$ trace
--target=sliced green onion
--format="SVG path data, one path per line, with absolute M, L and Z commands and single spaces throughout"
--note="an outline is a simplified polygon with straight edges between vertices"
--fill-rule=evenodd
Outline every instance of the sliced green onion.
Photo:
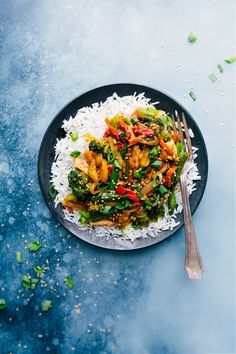
M 66 276 L 65 280 L 66 284 L 70 289 L 74 288 L 74 283 L 72 279 L 70 278 L 72 277 Z
M 118 116 L 116 115 L 114 116 L 110 119 L 111 124 L 115 127 L 117 126 L 118 122 Z
M 22 280 L 22 286 L 27 289 L 31 289 L 34 290 L 36 286 L 37 285 L 39 280 L 34 278 L 32 278 L 28 275 L 23 275 Z
M 125 117 L 124 120 L 126 124 L 130 125 L 131 123 L 129 118 L 127 117 Z
M 101 213 L 105 215 L 108 214 L 109 214 L 109 213 L 112 208 L 111 206 L 107 205 L 102 209 Z
M 79 211 L 80 215 L 80 220 L 82 224 L 86 224 L 90 216 L 90 214 L 83 210 L 81 210 Z
M 135 118 L 131 118 L 131 122 L 134 124 L 136 124 L 138 121 L 138 119 L 134 117 Z
M 31 289 L 34 290 L 35 289 L 37 284 L 38 284 L 39 280 L 40 279 L 32 278 L 31 281 Z
M 50 300 L 44 300 L 42 303 L 42 310 L 43 312 L 47 312 L 52 306 L 52 301 Z
M 191 32 L 188 36 L 187 38 L 190 43 L 193 43 L 197 40 L 197 36 L 195 35 Z
M 234 63 L 232 62 L 236 61 L 236 57 L 234 54 L 233 56 L 226 58 L 224 61 L 229 64 Z
M 72 132 L 71 131 L 70 136 L 73 142 L 77 141 L 78 139 L 78 133 L 76 132 Z
M 0 299 L 0 310 L 4 310 L 7 306 L 5 299 Z
M 223 66 L 219 63 L 217 66 L 218 69 L 220 73 L 223 73 L 224 69 L 223 71 Z
M 114 167 L 115 167 L 119 169 L 121 169 L 121 167 L 118 161 L 115 159 L 113 163 Z
M 34 271 L 38 274 L 36 275 L 40 276 L 44 273 L 44 269 L 42 267 L 38 266 L 34 266 Z
M 79 151 L 73 151 L 69 154 L 71 155 L 69 156 L 76 157 L 80 156 L 81 152 Z
M 53 197 L 53 200 L 56 196 L 58 192 L 57 191 L 55 188 L 54 184 L 50 184 L 49 187 L 49 193 L 52 199 Z
M 169 191 L 164 187 L 166 186 L 160 185 L 159 190 L 160 194 L 163 196 Z
M 17 251 L 16 254 L 16 259 L 18 263 L 22 263 L 23 259 L 22 254 L 20 251 Z
M 155 161 L 150 165 L 153 167 L 157 169 L 161 166 L 162 162 L 162 161 L 157 160 Z
M 42 244 L 41 243 L 37 241 L 35 241 L 31 242 L 28 246 L 28 250 L 31 251 L 38 251 L 42 246 Z
M 189 95 L 193 100 L 194 101 L 198 100 L 197 99 L 197 97 L 193 91 L 191 90 L 189 93 Z
M 215 74 L 214 73 L 210 73 L 208 76 L 211 81 L 212 82 L 213 82 L 217 81 L 217 78 Z

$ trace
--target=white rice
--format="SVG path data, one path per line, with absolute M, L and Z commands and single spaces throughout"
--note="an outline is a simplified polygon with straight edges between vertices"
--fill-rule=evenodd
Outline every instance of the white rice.
M 101 139 L 106 129 L 106 124 L 104 120 L 106 116 L 111 117 L 118 113 L 123 113 L 129 117 L 137 107 L 144 107 L 151 105 L 150 100 L 144 96 L 144 93 L 136 95 L 120 97 L 115 93 L 103 103 L 95 103 L 90 107 L 84 107 L 79 110 L 74 118 L 70 117 L 69 119 L 64 121 L 62 127 L 66 133 L 66 137 L 56 142 L 55 149 L 55 160 L 52 165 L 51 174 L 51 181 L 54 185 L 58 193 L 55 199 L 55 206 L 62 202 L 65 196 L 72 192 L 68 185 L 68 181 L 67 177 L 69 172 L 73 167 L 73 158 L 69 156 L 70 152 L 76 150 L 83 151 L 88 148 L 88 143 L 83 137 L 84 134 L 90 134 Z M 177 205 L 173 215 L 169 216 L 167 207 L 165 207 L 165 216 L 152 223 L 146 228 L 141 230 L 137 230 L 130 227 L 123 230 L 113 227 L 114 228 L 100 227 L 92 228 L 86 225 L 81 225 L 79 212 L 75 211 L 73 213 L 69 213 L 66 208 L 64 210 L 65 218 L 71 222 L 76 224 L 83 230 L 89 230 L 94 233 L 99 237 L 120 237 L 133 241 L 138 238 L 145 238 L 149 236 L 156 237 L 160 236 L 161 231 L 175 228 L 180 223 L 176 221 L 176 215 L 182 211 L 182 202 L 181 198 L 180 187 L 177 185 L 176 194 Z M 192 169 L 188 172 L 188 190 L 190 195 L 195 189 L 195 185 L 194 181 L 200 178 L 196 164 L 194 164 Z M 80 138 L 75 142 L 72 141 L 69 134 L 76 131 Z M 197 155 L 197 149 L 193 148 L 195 159 Z

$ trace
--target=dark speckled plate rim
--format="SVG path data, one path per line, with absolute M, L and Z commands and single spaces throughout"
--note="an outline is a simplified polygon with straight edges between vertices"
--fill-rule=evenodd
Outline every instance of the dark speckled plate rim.
M 185 107 L 169 95 L 161 91 L 155 89 L 151 87 L 140 84 L 126 83 L 117 83 L 113 84 L 106 85 L 89 90 L 74 98 L 61 109 L 55 116 L 46 130 L 40 145 L 38 157 L 38 176 L 39 184 L 45 203 L 53 215 L 65 229 L 81 240 L 91 245 L 114 251 L 125 251 L 138 250 L 152 246 L 153 246 L 166 239 L 172 236 L 184 226 L 184 222 L 183 221 L 166 236 L 162 237 L 149 237 L 145 239 L 137 239 L 132 245 L 132 247 L 117 247 L 111 246 L 109 240 L 96 236 L 94 241 L 88 237 L 84 237 L 83 232 L 80 232 L 80 235 L 74 233 L 68 225 L 73 223 L 68 222 L 63 218 L 61 219 L 49 200 L 44 185 L 42 175 L 42 152 L 44 145 L 52 126 L 64 110 L 78 100 L 89 94 L 93 96 L 97 91 L 112 88 L 113 92 L 116 91 L 115 87 L 133 86 L 133 92 L 145 92 L 145 90 L 150 90 L 158 94 L 166 96 L 169 99 L 173 101 L 173 103 L 180 107 L 181 109 L 192 121 L 202 142 L 202 148 L 205 161 L 205 172 L 203 184 L 201 191 L 198 197 L 198 200 L 194 208 L 192 208 L 192 215 L 196 211 L 202 199 L 206 187 L 208 176 L 208 156 L 204 138 L 198 125 L 192 116 Z M 147 240 L 151 238 L 151 242 L 143 244 L 138 240 Z M 105 240 L 105 244 L 101 244 L 99 243 L 101 239 Z M 125 242 L 129 242 L 130 246 L 131 246 L 131 241 L 124 240 Z M 106 98 L 105 96 L 103 102 Z

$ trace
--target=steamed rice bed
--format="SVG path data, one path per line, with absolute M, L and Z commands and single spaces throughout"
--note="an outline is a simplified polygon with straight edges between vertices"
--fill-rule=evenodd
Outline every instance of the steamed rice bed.
M 137 95 L 120 97 L 115 93 L 103 103 L 95 103 L 90 107 L 84 107 L 78 111 L 75 117 L 64 121 L 62 127 L 66 133 L 65 139 L 57 140 L 55 147 L 55 160 L 52 165 L 51 174 L 51 181 L 58 193 L 55 199 L 56 206 L 63 201 L 66 196 L 71 193 L 68 182 L 68 174 L 73 168 L 73 159 L 70 155 L 71 151 L 78 150 L 82 152 L 88 148 L 88 143 L 82 135 L 89 134 L 101 140 L 107 127 L 104 119 L 106 116 L 111 117 L 119 113 L 121 113 L 129 117 L 136 108 L 144 108 L 148 106 L 155 106 L 142 94 Z M 172 229 L 180 223 L 176 221 L 176 215 L 182 211 L 182 205 L 180 189 L 178 184 L 175 191 L 177 205 L 174 213 L 170 216 L 166 205 L 165 207 L 165 216 L 161 217 L 155 222 L 150 223 L 149 226 L 143 229 L 135 229 L 128 227 L 122 230 L 115 227 L 98 227 L 92 228 L 86 225 L 80 224 L 80 215 L 78 209 L 70 212 L 64 207 L 64 214 L 66 219 L 73 223 L 77 224 L 81 230 L 89 230 L 94 233 L 99 237 L 121 237 L 133 241 L 138 238 L 150 236 L 157 237 L 162 230 Z M 190 195 L 195 189 L 195 185 L 194 181 L 200 179 L 196 164 L 194 164 L 188 175 L 188 190 Z M 75 142 L 71 140 L 70 133 L 77 132 L 79 137 Z M 193 148 L 195 158 L 197 157 L 196 148 Z

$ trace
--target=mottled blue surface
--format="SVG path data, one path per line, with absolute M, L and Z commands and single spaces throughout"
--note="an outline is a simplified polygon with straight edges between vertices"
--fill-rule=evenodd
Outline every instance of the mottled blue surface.
M 224 74 L 218 74 L 215 66 L 234 51 L 235 1 L 139 0 L 117 1 L 113 0 L 65 1 L 2 0 L 0 6 L 1 55 L 0 74 L 0 116 L 1 130 L 0 153 L 0 251 L 0 297 L 7 300 L 7 309 L 0 312 L 0 353 L 100 353 L 142 354 L 167 353 L 235 353 L 235 257 L 234 252 L 235 220 L 235 175 L 232 167 L 235 154 L 235 64 L 224 64 Z M 202 282 L 190 281 L 184 271 L 184 230 L 180 231 L 172 238 L 147 250 L 123 254 L 105 251 L 90 246 L 76 239 L 60 227 L 48 211 L 42 199 L 37 180 L 37 158 L 39 146 L 45 130 L 56 112 L 74 97 L 94 87 L 117 82 L 141 83 L 168 93 L 182 103 L 195 117 L 204 135 L 208 149 L 210 169 L 208 185 L 203 199 L 193 218 L 206 271 Z M 24 290 L 21 285 L 22 274 L 33 273 L 33 266 L 38 265 L 49 267 L 35 291 Z M 26 248 L 28 243 L 34 240 L 42 241 L 43 248 L 33 255 Z M 47 313 L 40 312 L 43 299 L 53 300 L 53 308 Z M 70 274 L 76 284 L 73 290 L 67 288 L 63 280 L 66 274 Z M 195 44 L 187 43 L 186 38 L 190 30 L 199 37 Z M 23 264 L 17 264 L 14 253 L 18 250 L 23 251 Z M 212 84 L 207 75 L 213 70 L 220 79 Z M 187 94 L 192 87 L 197 96 L 195 104 Z

